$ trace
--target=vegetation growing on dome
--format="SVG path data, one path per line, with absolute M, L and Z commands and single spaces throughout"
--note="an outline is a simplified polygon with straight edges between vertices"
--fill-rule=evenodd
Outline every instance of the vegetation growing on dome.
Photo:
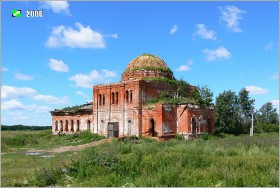
M 144 53 L 143 52 L 142 56 L 147 56 L 156 58 L 158 57 L 152 54 Z
M 158 70 L 168 72 L 173 74 L 173 73 L 170 68 L 156 67 L 149 66 L 145 66 L 143 67 L 139 67 L 126 70 L 125 73 L 129 71 L 140 70 Z

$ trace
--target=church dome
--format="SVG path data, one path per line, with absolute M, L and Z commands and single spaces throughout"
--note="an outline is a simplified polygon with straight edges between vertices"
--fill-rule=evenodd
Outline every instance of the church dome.
M 172 72 L 166 63 L 160 58 L 154 55 L 145 53 L 135 58 L 131 61 L 129 63 L 122 75 L 122 79 L 123 81 L 127 80 L 136 79 L 140 79 L 154 77 L 165 77 L 170 79 L 174 76 Z

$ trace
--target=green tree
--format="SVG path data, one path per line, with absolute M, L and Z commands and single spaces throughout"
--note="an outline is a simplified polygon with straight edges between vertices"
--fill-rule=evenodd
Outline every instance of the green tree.
M 190 85 L 189 83 L 185 81 L 181 78 L 181 79 L 176 81 L 176 91 L 174 97 L 174 98 L 183 97 L 187 97 L 188 92 L 186 91 L 189 89 Z
M 254 111 L 253 107 L 255 99 L 250 99 L 249 94 L 249 92 L 244 88 L 242 88 L 239 93 L 238 97 L 239 113 L 239 117 L 241 121 L 241 124 L 243 132 L 249 132 L 251 124 L 251 117 L 253 111 L 254 113 Z
M 192 96 L 198 105 L 204 107 L 208 107 L 212 105 L 213 97 L 213 92 L 205 85 L 201 85 L 203 86 L 197 86 L 192 92 Z
M 254 102 L 254 100 L 249 98 L 248 94 L 248 90 L 247 92 L 244 88 L 240 90 L 239 95 L 236 95 L 236 93 L 231 91 L 225 91 L 219 95 L 216 99 L 215 111 L 215 115 L 216 125 L 215 123 L 217 133 L 225 133 L 238 135 L 245 132 L 248 132 L 249 130 L 250 125 L 249 120 L 253 106 Z
M 275 124 L 279 124 L 279 116 L 278 116 L 276 108 L 273 108 L 273 106 L 271 102 L 268 102 L 263 105 L 262 106 L 257 112 L 257 118 L 260 123 Z
M 227 134 L 233 133 L 235 132 L 235 128 L 237 123 L 237 117 L 236 108 L 238 99 L 235 93 L 231 91 L 224 91 L 223 93 L 219 94 L 220 95 L 216 98 L 215 111 L 215 115 L 216 123 L 215 121 L 216 132 L 219 133 L 229 133 Z

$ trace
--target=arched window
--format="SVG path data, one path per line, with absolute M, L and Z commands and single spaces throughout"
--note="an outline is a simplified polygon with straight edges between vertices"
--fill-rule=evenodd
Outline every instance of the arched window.
M 130 103 L 132 103 L 132 90 L 130 90 Z
M 115 95 L 115 104 L 118 104 L 118 92 L 116 92 Z
M 90 131 L 90 120 L 88 120 L 87 123 L 87 130 Z
M 100 93 L 99 95 L 99 104 L 100 106 L 102 102 L 102 98 Z
M 71 120 L 71 127 L 70 131 L 74 131 L 74 122 L 75 121 Z
M 76 131 L 80 131 L 80 122 L 81 121 L 77 120 L 77 126 Z
M 60 131 L 63 131 L 63 121 L 61 119 L 60 124 Z
M 66 120 L 65 131 L 68 131 L 68 120 Z
M 128 135 L 131 135 L 132 121 L 130 118 L 128 119 L 127 120 L 127 131 Z
M 129 92 L 126 90 L 125 94 L 126 102 L 130 101 L 129 100 Z
M 105 94 L 101 95 L 103 96 L 103 105 L 105 105 Z
M 112 95 L 112 99 L 110 100 L 112 100 L 112 104 L 116 103 L 115 102 L 115 93 L 113 91 Z
M 104 129 L 104 120 L 100 120 L 100 132 L 103 133 Z
M 55 121 L 55 131 L 58 131 L 58 121 Z

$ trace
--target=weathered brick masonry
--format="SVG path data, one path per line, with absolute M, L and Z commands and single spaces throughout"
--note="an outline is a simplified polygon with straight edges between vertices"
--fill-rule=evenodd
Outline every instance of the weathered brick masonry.
M 166 79 L 170 80 L 174 79 L 172 72 L 163 60 L 153 55 L 148 54 L 144 54 L 137 57 L 130 62 L 122 75 L 122 81 L 113 84 L 99 85 L 93 86 L 93 100 L 92 104 L 83 105 L 71 111 L 65 109 L 52 111 L 52 128 L 54 135 L 60 131 L 67 133 L 78 131 L 89 130 L 92 132 L 109 137 L 120 137 L 130 135 L 156 136 L 160 138 L 168 137 L 180 134 L 186 137 L 199 134 L 206 132 L 212 132 L 214 129 L 214 113 L 212 108 L 201 108 L 197 105 L 185 104 L 164 104 L 159 102 L 155 103 L 150 103 L 150 101 L 159 99 L 160 94 L 164 91 L 168 93 L 174 93 L 176 86 L 161 81 L 161 79 Z M 191 87 L 185 92 L 189 93 L 195 87 Z

